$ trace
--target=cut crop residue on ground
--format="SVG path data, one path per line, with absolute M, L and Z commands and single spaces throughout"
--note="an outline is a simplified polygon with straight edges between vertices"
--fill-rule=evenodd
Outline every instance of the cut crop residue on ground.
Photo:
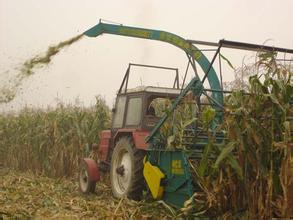
M 0 185 L 0 218 L 30 217 L 65 218 L 74 218 L 78 219 L 82 218 L 115 219 L 169 219 L 173 217 L 169 211 L 160 203 L 151 201 L 142 201 L 138 202 L 126 199 L 121 200 L 113 198 L 111 194 L 111 190 L 106 180 L 98 183 L 95 194 L 87 196 L 82 195 L 79 191 L 76 179 L 69 180 L 67 179 L 54 179 L 29 173 L 30 172 L 23 173 L 5 169 L 0 169 L 0 174 L 1 178 Z

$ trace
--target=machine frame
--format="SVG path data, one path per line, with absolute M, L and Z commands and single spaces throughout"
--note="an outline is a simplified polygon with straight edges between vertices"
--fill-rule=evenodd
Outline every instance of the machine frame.
M 207 136 L 202 136 L 199 141 L 194 141 L 189 147 L 189 152 L 178 150 L 168 150 L 165 146 L 161 146 L 157 141 L 157 137 L 163 124 L 165 123 L 170 114 L 166 113 L 160 118 L 152 129 L 146 129 L 145 125 L 146 121 L 141 120 L 137 126 L 131 127 L 124 126 L 110 130 L 101 132 L 101 141 L 99 149 L 100 161 L 96 168 L 92 168 L 92 161 L 84 160 L 87 166 L 82 170 L 88 174 L 87 179 L 89 187 L 97 181 L 99 177 L 90 174 L 102 170 L 101 163 L 106 165 L 103 167 L 111 166 L 109 161 L 114 161 L 111 157 L 113 150 L 115 155 L 116 142 L 123 137 L 129 137 L 133 142 L 135 153 L 143 151 L 143 154 L 139 154 L 140 165 L 144 164 L 144 168 L 139 170 L 139 175 L 143 172 L 145 180 L 154 198 L 163 200 L 176 207 L 182 207 L 185 201 L 191 197 L 196 190 L 196 186 L 192 182 L 189 160 L 200 157 L 200 152 L 208 142 Z M 205 103 L 200 103 L 200 96 L 205 95 L 209 101 L 208 105 L 215 109 L 216 113 L 211 129 L 216 130 L 217 126 L 223 121 L 224 95 L 230 91 L 223 91 L 222 78 L 222 57 L 220 53 L 221 48 L 228 48 L 244 50 L 264 51 L 288 53 L 292 54 L 293 50 L 254 44 L 231 41 L 221 40 L 217 43 L 192 40 L 187 40 L 169 32 L 105 23 L 100 20 L 99 24 L 84 32 L 84 35 L 91 37 L 96 37 L 104 33 L 139 38 L 162 41 L 173 45 L 181 49 L 185 52 L 188 59 L 188 62 L 181 89 L 179 86 L 178 69 L 175 79 L 173 87 L 177 86 L 180 94 L 173 96 L 174 100 L 169 112 L 173 112 L 187 94 L 191 91 L 196 99 L 199 106 L 207 104 Z M 148 94 L 146 91 L 142 92 L 127 93 L 127 88 L 130 65 L 121 84 L 117 97 L 128 96 L 127 100 L 132 97 L 141 97 L 145 106 L 145 101 Z M 185 85 L 187 70 L 191 66 L 196 76 L 190 82 Z M 202 53 L 207 50 L 215 52 L 214 57 L 210 60 Z M 197 71 L 197 65 L 202 68 L 204 75 L 202 79 L 199 78 Z M 194 45 L 203 45 L 215 47 L 215 49 L 200 49 Z M 216 136 L 216 142 L 220 143 L 225 139 L 221 133 Z M 218 58 L 219 64 L 219 76 L 216 72 L 213 66 Z M 112 171 L 119 175 L 125 171 L 119 167 Z M 205 89 L 203 85 L 207 79 L 211 89 Z M 193 133 L 197 135 L 202 132 L 193 127 Z M 125 125 L 125 112 L 122 125 Z M 133 167 L 133 164 L 128 166 Z

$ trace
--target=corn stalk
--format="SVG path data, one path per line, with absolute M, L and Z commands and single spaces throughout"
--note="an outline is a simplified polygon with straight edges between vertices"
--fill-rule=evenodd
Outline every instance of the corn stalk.
M 0 116 L 0 149 L 2 157 L 2 165 L 20 170 L 30 170 L 36 173 L 42 173 L 50 177 L 72 176 L 77 170 L 80 158 L 88 154 L 92 143 L 99 143 L 99 137 L 98 132 L 108 127 L 110 118 L 109 114 L 109 110 L 102 99 L 97 98 L 96 106 L 88 108 L 78 107 L 69 105 L 65 106 L 61 103 L 55 110 L 48 110 L 24 109 L 16 115 L 12 114 L 4 115 Z
M 290 164 L 292 160 L 292 149 L 293 145 L 292 134 L 293 128 L 292 124 L 293 108 L 289 103 L 293 96 L 292 72 L 275 61 L 276 54 L 260 53 L 255 66 L 259 73 L 250 77 L 248 87 L 250 95 L 241 90 L 235 91 L 230 95 L 226 97 L 225 114 L 225 121 L 218 129 L 226 133 L 227 141 L 221 145 L 215 144 L 215 136 L 206 125 L 206 130 L 209 134 L 209 142 L 203 151 L 203 155 L 200 161 L 191 163 L 195 182 L 203 191 L 196 192 L 186 205 L 183 211 L 196 216 L 219 218 L 270 219 L 277 216 L 279 217 L 292 216 L 288 202 L 292 204 L 292 190 L 289 186 L 292 181 L 292 167 L 290 171 Z M 200 117 L 203 124 L 210 121 Z

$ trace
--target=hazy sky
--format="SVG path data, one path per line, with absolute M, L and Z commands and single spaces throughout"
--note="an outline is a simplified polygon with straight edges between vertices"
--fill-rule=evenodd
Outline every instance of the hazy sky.
M 92 0 L 49 0 L 0 0 L 0 74 L 1 84 L 10 75 L 16 72 L 18 67 L 26 60 L 37 54 L 45 51 L 49 45 L 55 44 L 81 33 L 98 23 L 100 18 L 113 21 L 127 25 L 164 30 L 174 33 L 185 38 L 216 42 L 221 39 L 249 42 L 261 44 L 268 40 L 266 44 L 293 49 L 293 0 L 200 0 L 185 1 L 159 0 L 128 0 L 122 1 L 100 0 L 96 1 Z M 182 75 L 187 62 L 185 54 L 176 47 L 160 42 L 109 35 L 104 35 L 97 38 L 85 38 L 65 50 L 53 58 L 53 62 L 46 68 L 37 69 L 34 75 L 25 81 L 15 100 L 9 104 L 0 106 L 1 109 L 18 108 L 26 105 L 41 106 L 54 105 L 57 98 L 67 102 L 73 102 L 77 97 L 86 105 L 94 102 L 94 97 L 98 94 L 105 98 L 108 104 L 112 105 L 116 93 L 129 62 L 178 67 Z M 138 76 L 133 84 L 140 85 L 152 80 L 156 86 L 171 82 L 171 73 L 162 71 L 153 73 L 149 72 L 143 78 L 138 74 L 143 70 L 135 69 L 134 74 Z M 244 54 L 227 51 L 227 57 L 238 66 Z M 233 74 L 229 72 L 223 75 L 225 80 L 233 80 Z

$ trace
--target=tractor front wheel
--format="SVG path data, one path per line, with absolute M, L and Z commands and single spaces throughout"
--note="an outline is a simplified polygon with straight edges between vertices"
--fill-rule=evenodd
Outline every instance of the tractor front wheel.
M 97 168 L 97 166 L 94 160 L 87 158 L 83 160 L 80 166 L 79 177 L 79 188 L 81 192 L 85 194 L 94 193 L 95 191 L 96 183 L 99 179 L 99 172 Z
M 119 139 L 114 148 L 111 161 L 111 167 L 110 174 L 111 186 L 113 195 L 117 198 L 128 197 L 128 198 L 137 200 L 141 198 L 143 187 L 144 189 L 143 168 L 143 159 L 145 155 L 145 151 L 136 149 L 130 137 L 124 137 Z

